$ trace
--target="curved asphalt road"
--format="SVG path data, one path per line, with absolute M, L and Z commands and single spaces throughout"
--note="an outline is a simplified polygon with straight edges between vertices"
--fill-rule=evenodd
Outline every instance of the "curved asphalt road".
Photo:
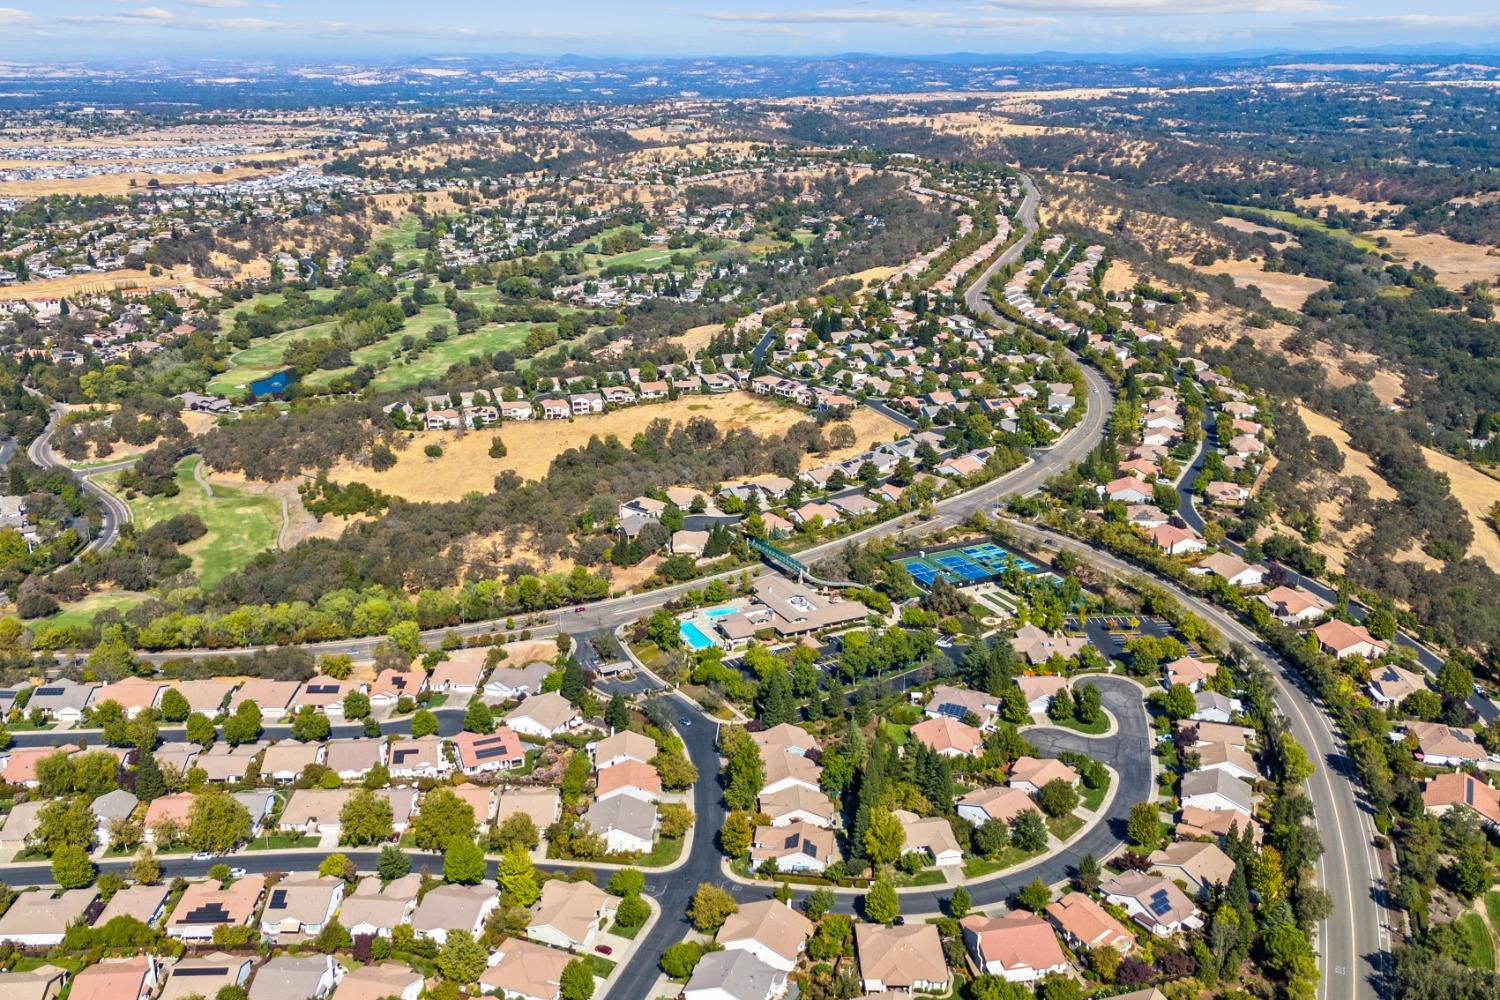
M 119 470 L 133 464 L 134 458 L 91 469 L 86 473 L 74 473 L 86 491 L 101 502 L 101 531 L 79 552 L 106 551 L 118 541 L 120 525 L 132 519 L 130 508 L 123 500 L 93 482 L 90 476 Z M 67 465 L 57 458 L 51 444 L 65 410 L 59 404 L 49 403 L 49 420 L 45 429 L 27 448 L 28 459 L 44 470 L 59 468 L 72 472 Z
M 1340 736 L 1320 707 L 1316 697 L 1293 668 L 1286 665 L 1256 635 L 1227 612 L 1166 579 L 1152 576 L 1153 581 L 1169 590 L 1189 610 L 1217 627 L 1228 641 L 1241 645 L 1254 660 L 1266 668 L 1275 686 L 1277 707 L 1288 720 L 1289 730 L 1319 766 L 1305 788 L 1315 810 L 1314 822 L 1326 848 L 1317 867 L 1319 885 L 1329 892 L 1333 905 L 1332 915 L 1322 926 L 1316 943 L 1322 974 L 1318 995 L 1324 1000 L 1367 999 L 1382 996 L 1392 942 L 1386 923 L 1385 894 L 1380 884 L 1383 872 L 1373 846 L 1375 831 L 1372 812 L 1362 793 L 1355 769 Z M 1117 576 L 1149 576 L 1145 571 L 1086 543 L 1035 526 L 1012 523 L 1019 537 L 1053 550 L 1068 549 L 1085 556 L 1091 565 Z

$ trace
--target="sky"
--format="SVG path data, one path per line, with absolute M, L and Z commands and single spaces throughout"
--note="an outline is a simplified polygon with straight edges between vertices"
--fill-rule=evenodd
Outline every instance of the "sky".
M 82 60 L 95 61 L 215 57 L 384 57 L 516 53 L 536 55 L 658 56 L 821 55 L 855 51 L 899 55 L 965 52 L 1012 54 L 1051 50 L 1087 53 L 1223 52 L 1271 48 L 1313 51 L 1339 48 L 1450 43 L 1477 46 L 1500 43 L 1500 3 L 1495 0 L 910 0 L 562 0 L 143 0 L 0 0 L 0 61 Z

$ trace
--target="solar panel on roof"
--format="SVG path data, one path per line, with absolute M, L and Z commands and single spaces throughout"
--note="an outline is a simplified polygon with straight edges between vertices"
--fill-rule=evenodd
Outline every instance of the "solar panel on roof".
M 496 746 L 492 747 L 487 747 L 477 750 L 475 754 L 476 759 L 481 760 L 490 759 L 506 755 L 506 750 L 504 746 Z
M 417 749 L 403 749 L 394 751 L 393 758 L 393 762 L 398 764 L 403 763 L 409 757 L 418 754 Z
M 312 694 L 329 694 L 336 693 L 339 689 L 338 684 L 316 684 L 308 686 L 307 691 Z
M 797 847 L 800 839 L 800 834 L 790 834 L 787 838 L 784 845 L 785 848 L 789 849 Z
M 1170 912 L 1172 907 L 1167 893 L 1165 889 L 1158 889 L 1150 898 L 1150 910 L 1157 916 L 1162 916 Z
M 213 976 L 221 976 L 228 975 L 230 970 L 226 967 L 213 967 L 191 968 L 180 968 L 173 971 L 173 977 Z
M 227 923 L 229 915 L 223 903 L 215 901 L 201 905 L 185 915 L 181 922 L 188 924 L 208 924 Z
M 55 696 L 64 693 L 65 689 L 58 687 L 45 687 L 40 689 L 36 693 L 37 696 Z
M 268 909 L 280 909 L 285 907 L 287 892 L 285 889 L 275 889 L 272 893 L 268 905 Z

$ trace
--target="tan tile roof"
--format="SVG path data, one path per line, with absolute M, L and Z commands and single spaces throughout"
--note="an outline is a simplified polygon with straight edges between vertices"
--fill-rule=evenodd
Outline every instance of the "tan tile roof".
M 858 957 L 862 979 L 881 981 L 886 987 L 904 988 L 918 982 L 947 982 L 950 977 L 937 928 L 929 923 L 892 927 L 859 923 L 855 928 Z
M 1007 821 L 1027 809 L 1038 810 L 1036 805 L 1029 795 L 1019 789 L 1004 787 L 989 787 L 976 790 L 967 794 L 958 800 L 958 805 L 969 805 L 982 809 L 993 819 Z
M 1073 891 L 1046 907 L 1045 914 L 1062 933 L 1071 935 L 1087 947 L 1110 946 L 1126 952 L 1134 947 L 1135 939 L 1127 927 L 1121 923 L 1092 898 L 1081 892 Z
M 590 929 L 597 920 L 601 911 L 615 908 L 615 899 L 589 882 L 566 882 L 554 879 L 544 883 L 542 893 L 534 911 L 531 927 L 550 926 L 572 941 L 581 942 L 587 937 Z
M 827 795 L 821 791 L 812 790 L 800 785 L 794 785 L 777 792 L 760 796 L 758 803 L 759 810 L 767 815 L 772 821 L 794 812 L 801 811 L 821 818 L 826 822 L 831 822 L 837 814 L 837 809 Z
M 50 891 L 32 891 L 19 894 L 0 920 L 0 940 L 14 939 L 19 935 L 54 934 L 61 935 L 78 919 L 99 894 L 93 887 L 65 891 L 55 900 Z
M 522 718 L 530 718 L 546 728 L 554 730 L 562 727 L 577 717 L 577 711 L 566 699 L 556 692 L 546 692 L 526 698 L 519 706 L 506 714 L 506 721 Z
M 526 940 L 511 938 L 501 944 L 501 960 L 481 974 L 480 982 L 487 992 L 551 998 L 559 994 L 561 973 L 572 958 L 570 954 Z
M 933 750 L 939 752 L 951 750 L 967 755 L 976 755 L 983 752 L 983 735 L 980 730 L 948 716 L 937 716 L 913 725 L 910 730 L 911 736 Z
M 168 929 L 202 926 L 202 921 L 193 918 L 194 913 L 205 907 L 219 909 L 224 915 L 224 919 L 218 922 L 233 926 L 243 925 L 252 917 L 264 886 L 264 879 L 256 874 L 235 881 L 226 888 L 220 888 L 220 883 L 213 880 L 190 884 L 181 897 L 167 922 Z
M 529 816 L 538 830 L 543 830 L 557 819 L 561 797 L 556 789 L 547 787 L 515 787 L 503 790 L 500 795 L 496 815 L 496 822 L 500 823 L 514 813 L 523 813 Z
M 763 751 L 764 771 L 764 787 L 768 787 L 780 781 L 789 780 L 799 781 L 815 788 L 819 786 L 821 771 L 820 767 L 807 758 L 792 754 Z
M 764 826 L 756 827 L 753 836 L 751 851 L 752 863 L 759 864 L 767 858 L 780 858 L 803 854 L 826 865 L 838 859 L 840 855 L 834 833 L 803 821 L 797 821 L 782 827 Z
M 784 752 L 798 750 L 804 753 L 821 748 L 818 740 L 802 728 L 788 723 L 782 723 L 765 730 L 750 733 L 752 741 L 764 751 L 773 748 Z
M 400 996 L 411 984 L 422 980 L 423 976 L 406 966 L 391 961 L 358 968 L 348 973 L 340 982 L 333 996 L 337 1000 L 380 1000 L 384 997 Z
M 658 750 L 655 741 L 643 734 L 628 730 L 625 730 L 600 740 L 593 744 L 594 759 L 597 764 L 606 764 L 618 757 L 632 759 L 648 765 L 657 754 Z
M 1079 775 L 1073 768 L 1056 759 L 1021 756 L 1014 761 L 1009 771 L 1008 780 L 1012 783 L 1023 781 L 1028 782 L 1039 788 L 1054 780 L 1062 780 L 1075 785 L 1079 780 Z
M 1185 841 L 1173 843 L 1152 853 L 1149 857 L 1152 867 L 1180 869 L 1197 882 L 1226 885 L 1235 870 L 1235 864 L 1215 843 Z
M 745 904 L 735 913 L 729 916 L 717 934 L 715 939 L 721 944 L 752 940 L 789 961 L 794 961 L 803 945 L 814 929 L 813 923 L 786 904 L 772 899 Z

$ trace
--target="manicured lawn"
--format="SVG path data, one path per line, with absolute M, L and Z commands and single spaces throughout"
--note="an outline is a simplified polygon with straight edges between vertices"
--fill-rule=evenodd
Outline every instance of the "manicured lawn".
M 1493 941 L 1481 917 L 1475 913 L 1466 913 L 1456 921 L 1457 926 L 1470 943 L 1471 947 L 1470 965 L 1476 969 L 1491 970 L 1495 969 L 1495 957 Z
M 640 857 L 636 865 L 643 868 L 668 866 L 680 856 L 684 841 L 683 838 L 673 838 L 660 837 L 651 851 Z
M 602 273 L 604 269 L 612 267 L 625 267 L 642 270 L 652 270 L 670 266 L 671 258 L 678 252 L 665 247 L 644 247 L 638 250 L 623 253 L 608 257 L 589 257 L 590 274 Z
M 275 497 L 255 495 L 233 488 L 211 483 L 212 496 L 207 496 L 194 477 L 193 470 L 203 462 L 201 456 L 189 455 L 178 463 L 175 473 L 180 492 L 175 497 L 149 497 L 140 495 L 128 500 L 136 523 L 141 530 L 177 515 L 191 513 L 201 517 L 208 530 L 206 535 L 182 547 L 182 551 L 190 556 L 203 586 L 211 586 L 229 573 L 242 567 L 257 554 L 276 545 L 282 522 L 280 501 Z M 112 492 L 120 493 L 115 475 L 98 477 Z
M 524 372 L 533 364 L 548 358 L 567 349 L 568 345 L 566 342 L 560 342 L 529 357 L 518 360 L 515 365 L 517 372 Z M 597 329 L 597 327 L 590 327 L 591 331 Z
M 58 613 L 33 623 L 33 627 L 88 627 L 97 613 L 108 608 L 115 608 L 123 612 L 145 600 L 146 595 L 133 592 L 110 592 L 91 595 L 79 601 L 64 604 Z
M 925 868 L 909 876 L 899 873 L 893 878 L 892 885 L 899 887 L 914 887 L 929 886 L 945 884 L 947 880 L 943 871 L 936 868 Z
M 406 214 L 397 225 L 382 232 L 377 239 L 377 243 L 390 246 L 394 251 L 393 259 L 397 267 L 404 268 L 424 258 L 426 251 L 415 248 L 415 239 L 420 229 L 420 222 L 415 215 Z
M 247 846 L 248 850 L 259 851 L 317 847 L 320 842 L 320 838 L 312 836 L 273 835 L 254 839 Z
M 1500 891 L 1490 891 L 1485 894 L 1483 898 L 1485 907 L 1493 926 L 1500 927 Z
M 618 921 L 615 921 L 607 932 L 629 940 L 634 940 L 644 926 L 644 923 L 630 928 L 622 928 Z
M 328 385 L 337 379 L 351 374 L 360 366 L 367 365 L 383 373 L 391 367 L 400 351 L 403 338 L 410 336 L 420 343 L 435 326 L 446 323 L 451 336 L 455 329 L 453 313 L 444 305 L 437 303 L 423 306 L 417 314 L 408 318 L 400 329 L 386 337 L 351 352 L 352 365 L 341 368 L 310 373 L 302 381 L 304 385 L 320 387 Z
M 1059 817 L 1046 819 L 1046 824 L 1051 834 L 1061 840 L 1065 840 L 1074 834 L 1084 825 L 1084 820 L 1074 815 L 1068 815 Z
M 256 342 L 230 356 L 228 369 L 211 380 L 207 386 L 207 392 L 237 396 L 247 391 L 250 383 L 285 369 L 282 359 L 287 348 L 294 343 L 317 337 L 331 335 L 337 327 L 336 321 L 330 320 L 290 330 Z
M 233 304 L 222 314 L 232 323 L 234 317 L 241 313 L 250 314 L 263 305 L 269 308 L 275 308 L 285 303 L 285 294 L 280 292 L 265 292 L 250 297 L 242 301 Z M 334 288 L 314 288 L 307 293 L 308 298 L 317 302 L 326 302 L 332 300 L 338 292 Z
M 449 368 L 473 355 L 487 358 L 500 350 L 516 351 L 524 345 L 533 325 L 528 322 L 486 326 L 468 334 L 454 336 L 425 350 L 411 362 L 394 364 L 381 371 L 372 382 L 372 387 L 378 391 L 400 390 L 417 384 L 427 379 L 435 379 L 447 372 Z M 442 312 L 447 313 L 451 323 L 451 315 L 444 307 Z M 406 332 L 412 332 L 410 321 Z M 424 328 L 417 335 L 426 334 Z
M 602 956 L 595 954 L 588 956 L 594 976 L 598 978 L 607 978 L 615 968 L 615 962 Z
M 1080 784 L 1080 798 L 1082 807 L 1091 812 L 1097 811 L 1108 792 L 1108 784 L 1100 788 L 1094 790 Z
M 1101 735 L 1108 730 L 1110 723 L 1109 717 L 1101 712 L 1100 716 L 1092 723 L 1088 724 L 1080 722 L 1076 718 L 1053 722 L 1049 720 L 1052 724 L 1087 735 Z
M 1249 206 L 1222 205 L 1221 207 L 1243 211 L 1250 214 L 1262 215 L 1280 224 L 1291 228 L 1317 232 L 1346 242 L 1367 253 L 1379 255 L 1382 250 L 1370 239 L 1362 235 L 1352 233 L 1341 228 L 1331 227 L 1325 223 L 1288 211 Z
M 1045 849 L 1033 852 L 1024 852 L 1013 846 L 1008 846 L 995 858 L 974 858 L 967 861 L 964 866 L 964 875 L 969 878 L 976 878 L 1011 867 L 1030 858 L 1043 853 Z

